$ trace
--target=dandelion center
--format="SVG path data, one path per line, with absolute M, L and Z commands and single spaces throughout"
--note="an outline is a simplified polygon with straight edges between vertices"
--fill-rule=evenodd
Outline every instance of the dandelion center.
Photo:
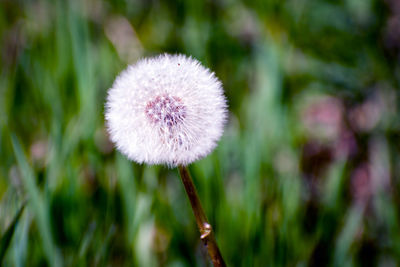
M 186 116 L 186 106 L 182 102 L 180 98 L 175 96 L 171 96 L 166 94 L 162 95 L 156 97 L 152 100 L 148 102 L 145 109 L 145 113 L 147 117 L 151 123 L 160 125 L 161 127 L 165 126 L 170 130 L 181 123 Z

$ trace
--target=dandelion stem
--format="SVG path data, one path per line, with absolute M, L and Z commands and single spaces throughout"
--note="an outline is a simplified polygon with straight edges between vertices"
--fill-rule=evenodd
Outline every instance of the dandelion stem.
M 191 205 L 201 236 L 200 237 L 206 248 L 207 246 L 208 253 L 215 267 L 224 267 L 226 266 L 216 242 L 216 240 L 210 224 L 208 221 L 202 206 L 193 182 L 191 178 L 190 174 L 188 170 L 185 166 L 178 166 L 180 175 Z

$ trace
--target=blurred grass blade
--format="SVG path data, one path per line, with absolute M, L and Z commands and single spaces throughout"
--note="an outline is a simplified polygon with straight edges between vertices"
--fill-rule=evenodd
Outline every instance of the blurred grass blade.
M 92 222 L 89 226 L 89 227 L 82 239 L 81 245 L 79 249 L 79 256 L 80 258 L 84 258 L 84 255 L 85 257 L 89 247 L 89 246 L 93 239 L 94 233 L 96 229 L 97 225 L 96 222 Z
M 119 187 L 122 193 L 122 197 L 125 213 L 125 224 L 127 228 L 127 233 L 128 237 L 127 237 L 129 244 L 132 244 L 134 238 L 135 232 L 137 229 L 137 225 L 134 224 L 136 211 L 135 207 L 136 201 L 136 190 L 134 180 L 134 176 L 131 165 L 127 160 L 120 155 L 117 155 L 118 180 Z
M 15 216 L 12 222 L 8 228 L 5 233 L 1 238 L 0 243 L 0 266 L 1 266 L 5 255 L 9 246 L 10 246 L 11 242 L 13 236 L 20 218 L 25 207 L 25 203 L 24 203 Z
M 39 190 L 36 185 L 35 181 L 35 177 L 33 171 L 30 167 L 24 154 L 17 138 L 13 134 L 11 137 L 13 149 L 17 160 L 18 165 L 20 169 L 21 173 L 22 182 L 28 196 L 28 202 L 32 209 L 33 210 L 42 240 L 43 246 L 44 251 L 50 266 L 60 266 L 61 262 L 60 257 L 53 242 L 51 233 L 50 229 L 50 221 L 48 215 L 48 207 Z
M 346 220 L 342 230 L 337 239 L 336 243 L 336 247 L 334 253 L 334 262 L 333 266 L 343 266 L 349 264 L 351 255 L 350 250 L 352 244 L 355 240 L 357 233 L 360 232 L 365 206 L 364 204 L 355 204 L 349 209 L 346 215 Z

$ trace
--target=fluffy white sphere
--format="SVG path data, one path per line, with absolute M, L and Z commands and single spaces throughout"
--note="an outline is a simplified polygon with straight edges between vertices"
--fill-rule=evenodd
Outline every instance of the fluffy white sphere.
M 165 54 L 153 58 L 143 59 L 130 66 L 117 77 L 113 85 L 109 90 L 106 105 L 105 116 L 111 139 L 116 145 L 118 149 L 130 159 L 140 163 L 155 164 L 166 164 L 170 166 L 186 165 L 207 155 L 214 149 L 223 132 L 224 125 L 227 117 L 226 102 L 221 83 L 211 71 L 201 65 L 197 60 L 181 55 L 171 55 Z

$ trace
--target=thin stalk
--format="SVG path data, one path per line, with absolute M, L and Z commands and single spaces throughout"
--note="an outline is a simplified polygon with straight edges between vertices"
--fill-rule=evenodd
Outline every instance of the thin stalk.
M 190 174 L 185 166 L 179 166 L 180 176 L 191 205 L 201 236 L 200 237 L 203 243 L 207 249 L 210 257 L 215 267 L 224 267 L 226 266 L 216 242 L 214 234 L 203 209 L 199 198 L 193 182 L 191 178 Z

